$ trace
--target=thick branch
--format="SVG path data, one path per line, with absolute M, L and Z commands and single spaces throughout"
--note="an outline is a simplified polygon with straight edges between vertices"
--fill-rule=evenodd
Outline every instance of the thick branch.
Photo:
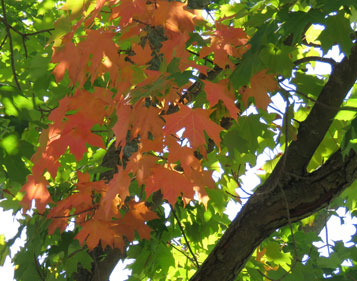
M 230 226 L 215 248 L 195 275 L 191 280 L 197 281 L 202 280 L 208 281 L 212 280 L 234 280 L 244 266 L 246 262 L 256 247 L 276 229 L 288 224 L 288 220 L 285 205 L 279 187 L 267 192 L 260 192 L 253 195 Z M 312 174 L 300 179 L 292 179 L 283 186 L 289 206 L 290 216 L 292 222 L 297 221 L 327 206 L 329 202 L 353 182 L 357 177 L 357 155 L 353 153 L 343 161 L 340 152 L 336 152 L 319 170 Z M 267 185 L 263 185 L 261 189 L 266 190 Z
M 276 229 L 288 224 L 286 208 L 281 190 L 283 188 L 289 207 L 290 219 L 294 222 L 308 216 L 324 207 L 337 196 L 357 178 L 357 155 L 353 152 L 343 160 L 340 151 L 336 152 L 320 169 L 311 174 L 306 174 L 306 168 L 312 156 L 325 135 L 347 94 L 357 79 L 357 45 L 352 50 L 350 57 L 345 59 L 334 67 L 329 79 L 318 98 L 318 103 L 315 104 L 306 120 L 300 124 L 297 140 L 291 143 L 282 159 L 277 165 L 269 178 L 247 202 L 201 267 L 192 278 L 191 281 L 234 280 L 244 266 L 247 260 L 257 246 Z

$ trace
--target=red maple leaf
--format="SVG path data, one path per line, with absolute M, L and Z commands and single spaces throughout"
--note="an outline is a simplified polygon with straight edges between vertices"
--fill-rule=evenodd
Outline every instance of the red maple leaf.
M 111 208 L 113 199 L 117 196 L 119 196 L 120 197 L 119 202 L 119 206 L 116 207 L 118 207 L 123 204 L 126 197 L 129 196 L 129 187 L 131 179 L 130 178 L 126 171 L 123 170 L 122 166 L 118 166 L 118 173 L 116 173 L 111 181 L 109 182 L 107 192 L 106 192 L 104 197 L 101 202 L 102 205 L 105 206 L 105 217 L 109 219 L 112 219 L 108 216 L 111 214 Z
M 51 198 L 50 194 L 47 188 L 49 184 L 44 178 L 36 178 L 32 175 L 27 176 L 27 180 L 26 184 L 22 187 L 21 192 L 25 192 L 25 194 L 21 202 L 21 204 L 23 207 L 24 212 L 25 212 L 31 208 L 31 203 L 34 199 L 36 203 L 36 207 L 40 213 L 44 213 L 46 208 L 46 205 L 52 202 L 53 202 Z
M 144 48 L 137 44 L 133 44 L 132 49 L 135 53 L 135 55 L 130 57 L 131 60 L 133 61 L 138 65 L 144 65 L 152 59 L 151 55 L 152 51 L 149 44 L 147 43 Z
M 174 205 L 178 197 L 182 195 L 190 200 L 193 199 L 194 193 L 194 186 L 186 176 L 185 174 L 166 168 L 162 166 L 158 166 L 151 169 L 151 174 L 145 181 L 145 190 L 149 196 L 153 192 L 161 189 L 164 198 L 170 203 Z
M 152 18 L 152 23 L 155 25 L 161 25 L 165 27 L 169 31 L 167 35 L 178 32 L 186 32 L 188 33 L 193 31 L 195 26 L 195 21 L 202 20 L 202 18 L 199 11 L 195 10 L 191 10 L 187 9 L 187 3 L 176 2 L 174 1 L 171 2 L 163 0 L 158 0 L 152 4 L 154 6 Z
M 207 80 L 203 80 L 203 81 L 205 85 L 205 90 L 207 99 L 210 103 L 211 106 L 217 104 L 219 100 L 222 100 L 224 104 L 230 113 L 231 117 L 237 120 L 238 115 L 240 111 L 239 110 L 235 104 L 235 101 L 234 94 L 228 90 L 227 84 L 226 80 L 221 81 L 218 83 L 213 83 Z
M 225 68 L 227 64 L 232 68 L 234 68 L 234 64 L 230 60 L 228 56 L 240 57 L 250 48 L 247 46 L 248 38 L 247 34 L 240 28 L 237 28 L 218 23 L 216 23 L 216 28 L 215 32 L 211 37 L 211 42 L 210 46 L 204 46 L 201 50 L 200 54 L 200 58 L 206 57 L 213 52 L 214 54 L 214 63 L 223 68 Z
M 75 237 L 83 246 L 85 240 L 87 246 L 90 251 L 94 249 L 100 242 L 103 249 L 105 249 L 107 246 L 121 248 L 122 250 L 124 246 L 124 242 L 120 234 L 115 232 L 112 227 L 113 223 L 110 221 L 102 220 L 96 217 L 87 221 L 82 224 L 82 228 L 79 232 Z
M 162 116 L 167 121 L 163 132 L 167 135 L 174 134 L 185 127 L 184 137 L 188 138 L 189 141 L 192 148 L 195 149 L 205 144 L 206 142 L 204 130 L 210 138 L 218 145 L 220 144 L 220 133 L 223 128 L 215 123 L 209 118 L 210 112 L 206 110 L 200 108 L 192 109 L 185 105 L 180 105 L 180 109 L 178 112 L 168 115 Z
M 105 148 L 105 146 L 101 137 L 92 133 L 91 129 L 95 123 L 94 123 L 83 115 L 79 113 L 75 114 L 67 117 L 68 120 L 64 123 L 63 130 L 58 131 L 58 138 L 52 142 L 50 144 L 53 149 L 53 153 L 56 155 L 62 155 L 67 149 L 68 146 L 71 152 L 76 158 L 78 162 L 87 150 L 86 144 L 94 145 L 95 146 Z
M 254 97 L 255 103 L 257 108 L 261 108 L 265 110 L 271 101 L 269 95 L 268 97 L 268 93 L 278 89 L 278 84 L 273 74 L 267 74 L 266 70 L 262 70 L 253 76 L 250 81 L 250 86 L 241 88 L 239 92 L 242 94 L 242 100 L 247 104 L 249 97 Z
M 183 147 L 178 144 L 176 139 L 174 137 L 168 136 L 166 139 L 166 143 L 169 147 L 168 161 L 172 164 L 178 161 L 179 161 L 185 173 L 189 178 L 190 174 L 191 176 L 192 170 L 200 170 L 201 168 L 201 164 L 199 160 L 195 157 L 192 149 L 188 147 Z
M 151 228 L 144 222 L 148 221 L 153 220 L 158 218 L 157 214 L 146 207 L 145 202 L 140 202 L 130 201 L 128 205 L 129 211 L 121 218 L 113 221 L 113 229 L 117 233 L 124 235 L 129 241 L 133 241 L 135 237 L 135 232 L 137 232 L 141 238 L 149 240 L 150 236 Z

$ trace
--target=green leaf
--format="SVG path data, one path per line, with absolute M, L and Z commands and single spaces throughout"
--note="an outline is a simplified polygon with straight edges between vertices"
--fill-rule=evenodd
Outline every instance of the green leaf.
M 342 52 L 349 56 L 353 45 L 351 38 L 351 34 L 354 32 L 351 28 L 349 20 L 344 17 L 343 13 L 340 12 L 336 15 L 328 17 L 326 23 L 326 28 L 323 30 L 318 38 L 321 42 L 321 46 L 325 53 L 334 45 L 338 44 Z
M 9 247 L 6 242 L 5 240 L 5 236 L 1 234 L 0 237 L 0 266 L 3 266 L 5 262 L 6 256 L 7 258 L 10 254 L 10 250 Z

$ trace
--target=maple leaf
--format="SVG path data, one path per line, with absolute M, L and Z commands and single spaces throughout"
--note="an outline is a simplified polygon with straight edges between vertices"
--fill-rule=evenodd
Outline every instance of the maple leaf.
M 134 44 L 133 43 L 132 49 L 135 53 L 135 55 L 130 57 L 130 59 L 134 62 L 139 65 L 144 65 L 150 61 L 152 59 L 151 54 L 152 51 L 149 44 L 147 43 L 143 49 L 140 45 Z
M 120 145 L 125 146 L 126 142 L 126 138 L 129 127 L 130 122 L 130 118 L 132 110 L 132 109 L 130 105 L 126 103 L 124 99 L 121 99 L 121 100 L 117 105 L 116 113 L 117 117 L 117 121 L 113 127 L 113 131 L 116 137 L 116 145 L 122 144 Z
M 60 47 L 53 47 L 52 63 L 58 63 L 54 69 L 53 72 L 57 82 L 63 79 L 66 70 L 68 71 L 69 77 L 73 86 L 76 81 L 83 81 L 83 75 L 86 71 L 82 67 L 81 59 L 79 50 L 72 41 L 72 37 L 65 36 L 62 40 L 64 45 Z
M 68 96 L 65 97 L 59 101 L 59 103 L 58 107 L 51 111 L 51 112 L 48 118 L 55 123 L 57 123 L 61 122 L 64 118 L 66 114 L 69 109 L 69 106 L 71 102 L 71 98 Z
M 112 222 L 99 219 L 96 217 L 86 222 L 82 223 L 82 228 L 79 232 L 75 237 L 83 246 L 85 240 L 87 246 L 90 251 L 94 249 L 100 242 L 103 250 L 108 246 L 123 249 L 124 243 L 121 236 L 114 231 L 112 227 Z
M 207 80 L 203 80 L 203 81 L 205 85 L 205 90 L 207 99 L 210 103 L 211 106 L 217 104 L 219 100 L 222 100 L 226 107 L 230 113 L 231 117 L 236 120 L 240 111 L 239 110 L 235 104 L 235 101 L 234 94 L 229 91 L 227 87 L 227 81 L 225 80 L 219 82 L 221 83 L 213 83 Z
M 62 131 L 58 131 L 58 138 L 50 144 L 53 149 L 54 153 L 58 155 L 62 155 L 67 149 L 68 146 L 71 152 L 76 158 L 78 162 L 87 150 L 86 143 L 99 147 L 106 148 L 101 137 L 92 133 L 91 128 L 93 127 L 94 123 L 83 115 L 79 113 L 75 114 L 67 117 L 68 120 L 64 123 L 64 127 Z
M 170 38 L 162 43 L 161 51 L 164 55 L 167 64 L 171 61 L 173 57 L 181 58 L 179 60 L 184 61 L 189 57 L 189 53 L 186 49 L 186 43 L 189 38 L 189 34 L 183 33 L 185 34 L 180 34 L 171 38 Z
M 199 11 L 191 10 L 187 9 L 187 3 L 184 3 L 172 1 L 158 0 L 152 5 L 156 5 L 155 6 L 152 19 L 154 25 L 161 25 L 165 27 L 169 31 L 174 33 L 178 32 L 187 33 L 194 31 L 195 21 L 202 19 Z M 170 33 L 167 34 L 170 35 Z
M 86 118 L 90 120 L 95 124 L 102 124 L 105 117 L 110 116 L 113 110 L 113 105 L 112 97 L 113 93 L 107 89 L 102 88 L 98 87 L 94 87 L 94 91 L 93 93 L 83 90 L 77 90 L 75 94 L 72 98 L 68 110 L 77 110 L 77 113 L 81 113 L 86 116 Z
M 67 227 L 69 222 L 70 212 L 69 210 L 64 210 L 62 214 L 60 215 L 63 217 L 52 218 L 51 222 L 48 228 L 48 232 L 50 235 L 54 234 L 55 230 L 58 228 L 61 234 Z
M 101 66 L 112 70 L 113 79 L 116 76 L 114 72 L 118 73 L 118 69 L 118 68 L 122 67 L 127 63 L 118 55 L 119 47 L 113 42 L 113 38 L 116 34 L 111 30 L 105 30 L 103 29 L 95 30 L 89 29 L 91 30 L 87 30 L 87 36 L 84 40 L 79 43 L 77 47 L 81 53 L 83 63 L 83 67 L 87 68 L 88 72 L 91 76 L 91 82 L 93 83 L 96 78 L 102 75 Z M 117 70 L 113 71 L 115 67 Z
M 206 57 L 213 52 L 214 54 L 214 62 L 219 66 L 224 69 L 227 64 L 232 68 L 234 68 L 234 64 L 230 60 L 228 56 L 240 57 L 250 48 L 247 46 L 248 38 L 247 34 L 241 28 L 237 28 L 218 23 L 216 23 L 216 29 L 214 33 L 211 37 L 211 45 L 202 47 L 200 54 L 200 58 Z
M 101 203 L 106 208 L 105 212 L 106 218 L 110 219 L 109 218 L 109 216 L 111 209 L 112 204 L 111 203 L 116 196 L 119 195 L 120 197 L 119 206 L 123 204 L 126 197 L 129 196 L 129 187 L 131 180 L 129 176 L 126 171 L 123 170 L 122 166 L 118 166 L 118 173 L 116 173 L 111 181 L 109 182 L 107 191 Z
M 70 211 L 75 210 L 77 214 L 82 213 L 86 211 L 95 210 L 92 202 L 93 192 L 101 193 L 105 192 L 107 188 L 106 184 L 102 181 L 90 182 L 90 176 L 88 173 L 84 174 L 80 172 L 77 172 L 78 182 L 76 185 L 75 193 L 64 199 L 58 202 L 57 202 L 56 206 L 52 208 L 47 217 L 52 219 L 49 229 L 54 232 L 56 228 L 60 228 L 60 231 L 64 231 L 65 228 L 68 223 L 68 219 L 63 216 L 68 216 Z M 80 218 L 77 218 L 77 221 L 80 221 Z
M 36 203 L 36 207 L 40 213 L 45 213 L 46 205 L 53 202 L 47 187 L 50 184 L 43 178 L 36 178 L 32 175 L 28 175 L 26 184 L 22 187 L 21 192 L 26 192 L 21 202 L 24 212 L 25 212 L 31 208 L 31 203 L 34 199 Z
M 207 206 L 209 199 L 209 197 L 205 189 L 206 187 L 209 188 L 216 188 L 216 185 L 212 177 L 212 171 L 207 171 L 203 170 L 199 171 L 194 170 L 193 172 L 192 170 L 191 181 L 192 181 L 194 185 L 194 189 L 197 193 L 198 199 L 198 201 L 204 205 L 207 210 Z
M 77 89 L 73 96 L 67 96 L 60 101 L 58 107 L 50 113 L 49 118 L 51 120 L 56 124 L 60 124 L 66 116 L 68 111 L 74 111 L 83 113 L 89 119 L 95 124 L 101 124 L 106 116 L 108 116 L 113 112 L 112 92 L 104 88 L 94 87 L 94 91 L 95 92 L 91 93 L 82 89 Z
M 136 202 L 132 200 L 128 203 L 129 210 L 122 218 L 113 221 L 113 225 L 112 229 L 117 233 L 120 233 L 126 237 L 129 241 L 133 241 L 135 237 L 135 232 L 137 232 L 141 238 L 149 240 L 150 238 L 151 228 L 144 222 L 148 221 L 153 220 L 158 218 L 157 214 L 146 207 L 145 202 Z
M 192 148 L 195 149 L 205 144 L 206 142 L 204 130 L 210 138 L 218 145 L 220 144 L 220 135 L 219 135 L 223 128 L 215 123 L 209 118 L 210 112 L 206 110 L 200 108 L 192 109 L 182 104 L 179 111 L 175 113 L 168 115 L 163 116 L 166 122 L 164 133 L 167 135 L 174 134 L 183 128 L 186 128 L 183 136 L 189 139 Z
M 132 130 L 132 137 L 135 138 L 140 134 L 141 138 L 148 138 L 150 132 L 153 138 L 162 136 L 162 130 L 164 123 L 160 116 L 160 109 L 152 106 L 146 107 L 143 99 L 141 102 L 139 102 L 134 106 L 133 113 L 131 117 L 133 129 Z
M 169 169 L 162 166 L 158 166 L 151 169 L 151 175 L 145 179 L 145 190 L 149 196 L 153 192 L 161 189 L 164 198 L 168 200 L 169 203 L 174 205 L 178 197 L 182 195 L 186 198 L 193 199 L 194 193 L 194 186 L 186 176 L 182 173 L 177 172 Z
M 278 84 L 273 74 L 267 74 L 267 70 L 262 70 L 253 76 L 250 81 L 250 87 L 248 86 L 242 87 L 239 92 L 242 94 L 242 99 L 246 105 L 249 97 L 254 97 L 255 103 L 258 108 L 263 108 L 265 111 L 271 100 L 267 93 L 278 89 Z
M 119 17 L 120 17 L 120 21 L 119 22 L 120 26 L 125 26 L 131 21 L 133 17 L 140 18 L 141 20 L 145 20 L 147 16 L 146 14 L 147 12 L 146 1 L 144 0 L 122 0 L 118 6 L 112 8 L 112 12 L 110 18 L 111 19 L 115 19 Z
M 128 172 L 130 172 L 135 173 L 137 182 L 140 185 L 144 184 L 146 179 L 152 174 L 151 169 L 159 165 L 156 164 L 157 160 L 158 162 L 158 157 L 148 154 L 142 154 L 141 152 L 137 152 L 131 156 L 126 168 Z
M 166 139 L 166 143 L 169 147 L 168 161 L 171 163 L 176 163 L 174 162 L 180 161 L 180 163 L 185 173 L 189 178 L 193 170 L 200 170 L 201 168 L 201 164 L 199 160 L 195 157 L 192 149 L 187 147 L 183 147 L 178 144 L 176 139 L 170 136 L 169 135 Z

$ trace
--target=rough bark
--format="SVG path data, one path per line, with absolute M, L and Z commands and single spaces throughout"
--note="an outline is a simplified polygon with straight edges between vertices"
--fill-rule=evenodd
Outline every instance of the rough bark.
M 296 141 L 292 142 L 268 179 L 248 201 L 234 220 L 209 256 L 190 281 L 223 281 L 235 279 L 256 247 L 276 229 L 288 224 L 288 216 L 286 201 L 288 206 L 290 219 L 294 222 L 306 217 L 326 206 L 357 178 L 357 155 L 353 151 L 343 159 L 340 151 L 335 152 L 326 163 L 313 173 L 307 174 L 306 168 L 314 153 L 325 135 L 347 94 L 357 79 L 357 46 L 354 45 L 349 58 L 345 58 L 335 66 L 328 81 L 319 95 L 318 99 L 305 121 L 300 124 Z

